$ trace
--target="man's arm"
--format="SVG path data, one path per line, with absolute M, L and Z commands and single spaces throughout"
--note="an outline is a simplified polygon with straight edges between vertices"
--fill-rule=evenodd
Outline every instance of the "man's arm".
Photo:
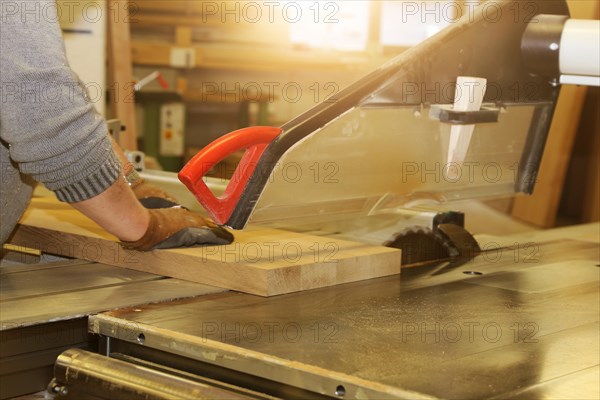
M 140 204 L 122 174 L 121 162 L 113 150 L 104 119 L 97 114 L 67 62 L 57 16 L 53 14 L 55 2 L 48 0 L 39 2 L 45 11 L 43 17 L 30 12 L 0 13 L 0 46 L 2 53 L 0 60 L 0 83 L 2 102 L 0 109 L 0 138 L 9 145 L 11 159 L 17 164 L 22 173 L 29 175 L 55 193 L 59 200 L 68 202 L 132 248 L 142 250 L 203 244 L 223 244 L 232 242 L 233 236 L 225 230 L 183 208 L 177 207 L 167 209 L 147 210 Z
M 142 237 L 148 228 L 150 218 L 149 213 L 137 200 L 125 180 L 123 178 L 119 179 L 106 190 L 98 195 L 87 200 L 71 203 L 73 207 L 93 220 L 107 231 L 123 241 L 136 241 Z

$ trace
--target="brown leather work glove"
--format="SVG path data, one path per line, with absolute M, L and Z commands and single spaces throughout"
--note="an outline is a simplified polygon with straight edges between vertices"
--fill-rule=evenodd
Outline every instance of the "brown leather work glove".
M 132 189 L 136 197 L 144 207 L 148 209 L 169 208 L 179 205 L 177 200 L 161 189 L 153 185 L 146 182 L 140 178 L 142 182 L 137 183 Z
M 143 236 L 138 240 L 134 242 L 122 242 L 124 247 L 135 250 L 144 251 L 155 249 L 174 248 L 178 247 L 200 245 L 222 245 L 231 243 L 234 239 L 233 235 L 223 228 L 216 225 L 210 220 L 193 213 L 186 209 L 181 207 L 176 207 L 172 208 L 149 209 L 150 217 L 150 222 L 147 230 Z
M 179 205 L 178 201 L 168 193 L 154 185 L 146 182 L 135 170 L 131 170 L 125 177 L 136 197 L 144 207 L 148 209 L 171 208 Z

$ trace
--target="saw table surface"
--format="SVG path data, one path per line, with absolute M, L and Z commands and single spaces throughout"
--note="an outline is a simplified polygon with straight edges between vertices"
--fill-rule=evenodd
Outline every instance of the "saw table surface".
M 172 300 L 218 292 L 223 289 L 112 266 L 75 259 L 68 260 L 50 257 L 45 261 L 28 260 L 30 264 L 21 262 L 26 258 L 19 254 L 18 260 L 0 262 L 0 400 L 44 389 L 52 377 L 53 364 L 60 353 L 70 348 L 94 349 L 98 340 L 87 333 L 87 315 L 114 309 Z
M 585 237 L 595 236 L 594 241 L 555 240 L 543 243 L 529 240 L 514 247 L 488 251 L 467 264 L 438 275 L 430 274 L 438 268 L 405 269 L 401 280 L 393 276 L 268 298 L 230 292 L 217 293 L 186 300 L 114 311 L 91 317 L 90 329 L 107 337 L 114 351 L 181 368 L 185 359 L 256 377 L 256 381 L 282 384 L 337 398 L 600 398 L 599 295 L 600 270 L 599 249 L 596 223 Z

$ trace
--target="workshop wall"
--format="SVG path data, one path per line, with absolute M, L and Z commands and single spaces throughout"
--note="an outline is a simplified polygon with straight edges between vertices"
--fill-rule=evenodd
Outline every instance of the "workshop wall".
M 136 94 L 139 147 L 160 162 L 162 168 L 175 171 L 204 146 L 222 135 L 239 128 L 254 125 L 280 125 L 305 111 L 413 44 L 443 28 L 444 23 L 456 19 L 457 15 L 446 15 L 443 21 L 399 21 L 394 16 L 394 6 L 404 19 L 407 15 L 401 1 L 364 2 L 354 1 L 343 4 L 368 4 L 369 24 L 365 32 L 357 30 L 363 21 L 348 8 L 326 9 L 325 5 L 335 2 L 275 2 L 282 8 L 273 13 L 265 8 L 264 2 L 158 1 L 131 1 L 130 29 L 134 80 L 139 81 L 156 71 L 160 72 L 163 84 L 156 80 L 150 82 Z M 564 153 L 572 154 L 565 146 L 554 146 L 560 154 L 549 151 L 544 156 L 549 166 L 539 177 L 542 182 L 554 182 L 557 174 L 567 177 L 558 185 L 539 185 L 534 196 L 499 202 L 502 211 L 537 227 L 550 227 L 564 220 L 585 221 L 599 219 L 594 200 L 576 201 L 577 193 L 592 193 L 587 198 L 597 199 L 598 177 L 594 173 L 598 155 L 589 149 L 598 148 L 590 141 L 597 137 L 597 124 L 582 121 L 570 164 Z M 568 0 L 574 17 L 583 18 L 597 17 L 599 3 L 586 0 Z M 304 17 L 322 22 L 314 32 L 300 20 L 295 22 L 291 7 L 285 16 L 281 13 L 284 5 L 303 4 Z M 234 170 L 239 154 L 225 161 L 215 174 L 227 177 Z M 565 111 L 568 121 L 560 120 L 555 123 L 575 127 L 568 142 L 573 144 L 579 116 Z M 171 140 L 175 145 L 166 146 L 160 141 L 175 137 L 172 126 L 183 126 L 183 141 Z M 173 118 L 180 114 L 168 110 L 182 108 L 184 121 L 161 121 L 161 115 Z M 594 121 L 598 110 L 588 104 L 582 116 Z M 439 9 L 463 3 L 441 0 Z M 333 14 L 338 23 L 328 25 L 324 22 Z M 352 38 L 349 44 L 340 44 L 344 38 Z M 561 138 L 568 134 L 560 129 Z
M 97 111 L 104 116 L 106 98 L 103 90 L 106 86 L 105 50 L 106 44 L 106 24 L 101 19 L 102 14 L 106 14 L 106 3 L 100 3 L 90 0 L 74 2 L 67 5 L 62 2 L 57 2 L 59 21 L 62 29 L 67 57 L 71 66 L 77 73 L 79 77 L 86 85 Z M 91 9 L 89 19 L 83 10 Z M 99 18 L 92 18 L 92 15 L 99 15 Z M 86 57 L 78 56 L 86 53 Z M 87 51 L 90 49 L 96 49 L 96 51 Z
M 156 157 L 165 169 L 176 170 L 200 149 L 217 138 L 233 130 L 252 125 L 280 125 L 314 106 L 387 60 L 391 55 L 382 53 L 377 37 L 369 37 L 368 18 L 350 7 L 331 8 L 322 3 L 281 2 L 271 6 L 264 2 L 154 1 L 131 2 L 130 14 L 131 40 L 134 81 L 139 81 L 158 71 L 161 77 L 148 83 L 136 94 L 139 147 L 152 157 Z M 175 133 L 162 128 L 158 115 L 165 114 L 164 108 L 179 102 L 185 108 L 184 135 L 185 148 L 179 153 L 164 154 L 162 142 Z M 369 11 L 370 2 L 358 1 L 352 5 Z M 314 29 L 321 30 L 315 38 Z M 238 159 L 233 157 L 233 166 Z

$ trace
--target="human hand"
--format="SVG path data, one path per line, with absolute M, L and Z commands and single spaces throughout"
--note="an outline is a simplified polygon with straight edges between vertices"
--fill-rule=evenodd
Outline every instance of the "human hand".
M 182 247 L 198 245 L 222 245 L 231 243 L 234 239 L 233 235 L 225 229 L 216 225 L 210 220 L 202 217 L 182 207 L 174 207 L 170 208 L 149 209 L 150 219 L 149 225 L 145 233 L 139 240 L 132 242 L 122 242 L 126 248 L 142 251 L 146 251 L 154 249 L 160 249 Z

